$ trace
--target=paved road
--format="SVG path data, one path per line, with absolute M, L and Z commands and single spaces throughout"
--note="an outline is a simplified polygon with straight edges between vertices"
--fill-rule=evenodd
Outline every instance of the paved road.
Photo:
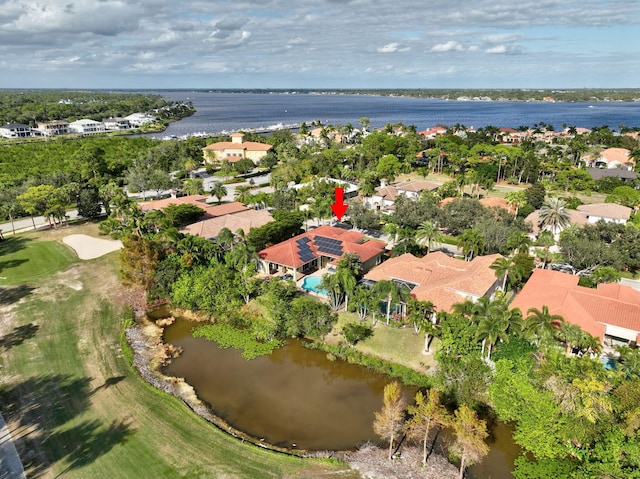
M 23 466 L 8 429 L 1 415 L 0 416 L 0 479 L 26 479 Z

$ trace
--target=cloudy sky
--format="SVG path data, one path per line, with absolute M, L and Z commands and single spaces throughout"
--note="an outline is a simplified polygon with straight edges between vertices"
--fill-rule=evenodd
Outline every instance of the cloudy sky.
M 312 0 L 0 0 L 0 88 L 395 88 L 499 88 L 640 87 L 640 0 Z

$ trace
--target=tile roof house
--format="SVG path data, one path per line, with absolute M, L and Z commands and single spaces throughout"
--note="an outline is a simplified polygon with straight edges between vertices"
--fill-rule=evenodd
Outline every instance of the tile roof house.
M 201 220 L 191 224 L 180 230 L 181 233 L 199 236 L 209 239 L 215 239 L 223 228 L 227 228 L 234 233 L 241 229 L 247 234 L 251 228 L 259 227 L 274 220 L 267 210 L 253 210 L 239 202 L 235 202 L 219 204 L 206 204 L 207 197 L 202 195 L 192 195 L 182 197 L 163 199 L 140 204 L 139 208 L 145 212 L 153 210 L 162 210 L 170 205 L 192 204 L 204 210 L 204 214 Z
M 623 148 L 608 148 L 603 150 L 598 154 L 594 156 L 587 156 L 583 158 L 588 166 L 599 168 L 624 168 L 628 170 L 633 170 L 635 162 L 630 156 L 630 150 Z
M 331 226 L 325 225 L 296 236 L 290 239 L 264 249 L 258 253 L 262 263 L 261 268 L 265 273 L 273 274 L 279 271 L 291 271 L 295 280 L 298 273 L 304 273 L 323 268 L 339 259 L 344 253 L 356 253 L 360 258 L 364 271 L 368 271 L 372 266 L 381 262 L 385 249 L 386 243 L 381 241 L 366 238 L 365 235 L 354 230 L 347 230 Z
M 592 204 L 587 204 L 576 207 L 578 211 L 585 214 L 589 223 L 596 223 L 601 220 L 608 222 L 612 222 L 624 224 L 628 221 L 633 210 L 631 208 L 614 203 L 596 203 Z
M 369 208 L 388 212 L 392 211 L 395 202 L 399 195 L 414 199 L 419 198 L 423 191 L 435 191 L 439 186 L 438 184 L 424 180 L 413 180 L 409 181 L 399 182 L 388 185 L 383 181 L 381 186 L 377 188 L 374 194 L 370 197 L 366 199 L 365 205 Z
M 221 162 L 224 160 L 234 163 L 244 158 L 250 159 L 256 164 L 272 149 L 272 145 L 256 142 L 252 142 L 244 141 L 244 135 L 241 133 L 235 133 L 231 135 L 231 142 L 218 142 L 208 145 L 202 149 L 205 162 L 210 163 Z
M 179 205 L 184 204 L 191 204 L 203 209 L 205 212 L 204 218 L 212 218 L 229 214 L 232 214 L 250 209 L 240 202 L 235 202 L 219 204 L 210 204 L 206 202 L 208 197 L 201 195 L 191 195 L 182 197 L 162 199 L 139 204 L 139 209 L 145 212 L 152 210 L 162 210 L 171 204 Z
M 207 218 L 187 226 L 179 232 L 199 236 L 208 239 L 212 239 L 217 237 L 222 229 L 226 228 L 235 233 L 240 229 L 247 234 L 251 228 L 256 228 L 264 225 L 270 222 L 274 221 L 270 213 L 266 210 L 260 210 L 246 209 L 236 212 Z
M 540 224 L 540 210 L 535 210 L 525 218 L 524 222 L 530 226 L 529 230 L 531 238 L 535 240 L 541 231 Z M 582 226 L 588 223 L 587 215 L 583 212 L 570 209 L 565 210 L 569 215 L 569 224 L 573 225 Z
M 364 278 L 372 281 L 391 280 L 408 285 L 411 289 L 411 295 L 420 301 L 430 301 L 437 311 L 452 312 L 453 305 L 469 299 L 474 301 L 481 297 L 492 295 L 501 283 L 490 266 L 495 260 L 502 257 L 498 254 L 479 256 L 468 262 L 450 257 L 444 253 L 437 251 L 420 258 L 408 253 L 391 259 L 372 269 Z
M 545 304 L 549 309 L 550 314 L 560 314 L 565 321 L 576 325 L 593 336 L 598 337 L 601 343 L 620 344 L 640 343 L 640 292 L 630 287 L 618 284 L 601 284 L 595 289 L 578 286 L 579 276 L 545 269 L 536 269 L 523 288 L 512 303 L 510 308 L 519 308 L 526 318 L 529 308 L 541 309 Z

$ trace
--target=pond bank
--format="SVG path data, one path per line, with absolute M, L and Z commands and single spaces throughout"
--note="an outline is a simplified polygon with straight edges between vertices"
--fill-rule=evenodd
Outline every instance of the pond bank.
M 126 330 L 126 336 L 133 353 L 133 365 L 146 382 L 154 387 L 179 398 L 193 411 L 222 430 L 245 442 L 249 442 L 260 447 L 282 453 L 311 458 L 334 458 L 349 464 L 353 469 L 358 470 L 363 477 L 374 479 L 383 477 L 390 478 L 430 477 L 444 479 L 457 478 L 457 468 L 448 462 L 446 458 L 436 453 L 432 454 L 427 469 L 420 467 L 420 460 L 415 460 L 413 448 L 403 447 L 401 458 L 391 463 L 386 458 L 386 452 L 368 444 L 355 451 L 313 451 L 293 450 L 269 444 L 230 426 L 226 421 L 215 415 L 205 403 L 198 398 L 194 388 L 183 379 L 164 375 L 161 369 L 177 354 L 170 344 L 164 344 L 162 336 L 167 323 L 161 322 L 162 326 L 146 318 L 141 318 L 136 325 Z

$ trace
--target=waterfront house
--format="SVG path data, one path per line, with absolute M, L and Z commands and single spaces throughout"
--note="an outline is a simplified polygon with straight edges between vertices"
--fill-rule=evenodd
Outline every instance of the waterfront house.
M 38 123 L 37 129 L 42 135 L 47 136 L 54 136 L 68 134 L 69 132 L 69 123 L 64 121 L 56 121 L 54 122 L 42 123 Z
M 31 127 L 27 125 L 19 123 L 7 123 L 7 124 L 0 126 L 0 136 L 7 138 L 21 138 L 30 137 L 32 134 Z
M 104 125 L 107 130 L 127 130 L 131 128 L 131 124 L 128 119 L 119 117 L 110 118 L 103 120 Z
M 630 287 L 618 284 L 600 284 L 597 289 L 578 286 L 579 276 L 546 269 L 536 269 L 523 288 L 512 303 L 510 308 L 519 308 L 525 318 L 530 308 L 541 310 L 543 306 L 547 306 L 550 314 L 559 314 L 566 322 L 576 325 L 599 340 L 604 345 L 637 345 L 640 341 L 640 292 Z
M 235 133 L 231 135 L 231 142 L 218 142 L 208 145 L 202 149 L 205 162 L 210 163 L 219 163 L 225 160 L 234 163 L 244 158 L 250 159 L 256 164 L 272 149 L 272 145 L 256 142 L 244 141 L 244 135 L 241 133 Z
M 105 132 L 105 128 L 104 123 L 89 119 L 81 119 L 76 121 L 69 123 L 69 131 L 73 133 L 84 134 L 97 134 Z
M 380 263 L 385 252 L 386 242 L 366 238 L 365 235 L 354 230 L 347 230 L 331 226 L 325 225 L 259 251 L 259 256 L 261 260 L 261 270 L 265 273 L 270 274 L 287 273 L 292 274 L 294 281 L 298 278 L 300 274 L 307 274 L 316 271 L 336 262 L 346 253 L 353 253 L 358 255 L 362 263 L 364 271 L 368 271 L 373 266 Z
M 411 296 L 420 301 L 428 301 L 433 304 L 436 311 L 442 311 L 451 312 L 454 304 L 460 303 L 466 300 L 476 301 L 481 297 L 486 296 L 491 297 L 501 284 L 502 280 L 497 278 L 494 270 L 489 267 L 495 260 L 503 257 L 498 254 L 474 257 L 470 262 L 453 258 L 442 252 L 437 251 L 420 258 L 408 253 L 390 259 L 371 270 L 363 277 L 373 283 L 384 280 L 390 280 L 407 287 L 410 291 Z M 402 311 L 404 307 L 394 309 Z
M 132 127 L 140 127 L 146 124 L 156 121 L 158 117 L 144 113 L 133 113 L 123 118 L 127 120 Z

